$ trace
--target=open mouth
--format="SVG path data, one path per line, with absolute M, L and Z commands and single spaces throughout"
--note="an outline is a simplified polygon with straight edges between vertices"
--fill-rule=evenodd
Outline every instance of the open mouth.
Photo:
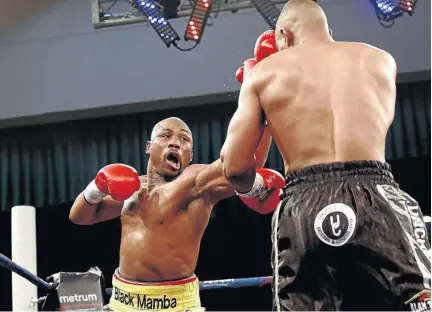
M 180 157 L 178 153 L 174 152 L 168 152 L 167 157 L 166 155 L 166 160 L 167 162 L 172 168 L 177 170 L 180 169 Z

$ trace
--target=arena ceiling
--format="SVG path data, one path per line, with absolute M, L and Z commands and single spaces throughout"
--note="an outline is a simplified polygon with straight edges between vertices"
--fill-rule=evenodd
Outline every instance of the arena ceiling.
M 25 20 L 30 16 L 56 0 L 0 0 L 0 32 Z

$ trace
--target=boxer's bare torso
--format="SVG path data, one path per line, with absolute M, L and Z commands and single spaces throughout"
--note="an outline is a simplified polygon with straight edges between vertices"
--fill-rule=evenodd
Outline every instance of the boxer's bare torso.
M 121 215 L 122 230 L 120 252 L 120 273 L 130 279 L 149 281 L 160 281 L 173 280 L 190 276 L 194 273 L 197 262 L 201 239 L 209 220 L 211 210 L 217 201 L 204 194 L 196 194 L 194 188 L 196 173 L 199 169 L 194 166 L 190 166 L 174 181 L 157 186 L 149 193 L 145 182 L 140 190 L 129 200 L 125 202 Z
M 395 86 L 396 64 L 389 54 L 366 44 L 343 42 L 314 43 L 291 47 L 275 54 L 258 64 L 249 75 L 259 96 L 261 105 L 269 125 L 270 131 L 284 160 L 286 173 L 311 165 L 336 162 L 362 160 L 371 160 L 384 161 L 385 140 L 388 129 L 393 119 L 396 93 Z
M 197 262 L 201 239 L 209 220 L 211 210 L 219 200 L 235 195 L 231 185 L 222 175 L 221 166 L 218 161 L 210 165 L 190 165 L 176 178 L 170 182 L 149 182 L 146 176 L 140 176 L 141 188 L 134 195 L 124 202 L 118 202 L 107 196 L 100 205 L 89 205 L 81 193 L 77 198 L 71 210 L 70 219 L 77 224 L 93 224 L 116 218 L 121 217 L 120 274 L 129 279 L 151 282 L 174 280 L 190 276 L 194 273 Z

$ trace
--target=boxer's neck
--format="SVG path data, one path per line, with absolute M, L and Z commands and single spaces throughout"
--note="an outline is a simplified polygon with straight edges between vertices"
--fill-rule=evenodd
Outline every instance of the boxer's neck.
M 157 173 L 155 169 L 150 166 L 148 166 L 147 173 L 147 187 L 148 193 L 152 193 L 150 192 L 156 187 L 160 185 L 164 184 L 168 182 L 163 176 Z
M 328 32 L 327 33 L 325 29 L 313 30 L 309 30 L 305 29 L 303 30 L 299 30 L 295 35 L 295 41 L 294 45 L 298 45 L 306 43 L 325 43 L 334 41 Z

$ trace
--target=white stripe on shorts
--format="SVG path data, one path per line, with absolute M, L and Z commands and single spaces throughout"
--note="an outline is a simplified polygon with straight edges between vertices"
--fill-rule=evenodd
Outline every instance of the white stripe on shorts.
M 419 257 L 418 252 L 424 254 L 426 258 L 430 259 L 430 251 L 424 251 L 413 236 L 406 230 L 405 223 L 409 223 L 414 228 L 414 222 L 410 213 L 407 202 L 408 200 L 416 204 L 415 208 L 421 211 L 421 210 L 416 201 L 408 194 L 406 192 L 400 191 L 389 185 L 377 185 L 377 190 L 390 205 L 395 213 L 398 221 L 403 230 L 405 238 L 409 244 L 411 251 L 411 253 L 414 257 L 419 270 L 423 278 L 423 283 L 426 289 L 430 289 L 431 285 L 431 277 L 430 266 L 429 268 L 423 263 Z M 401 217 L 407 219 L 401 221 Z M 391 200 L 388 200 L 390 196 Z
M 273 280 L 274 286 L 274 298 L 276 305 L 276 311 L 281 311 L 281 310 L 278 291 L 279 293 L 279 264 L 278 257 L 279 253 L 278 246 L 278 221 L 282 200 L 274 212 L 273 217 L 273 233 L 272 237 L 274 256 L 273 262 L 274 282 Z

